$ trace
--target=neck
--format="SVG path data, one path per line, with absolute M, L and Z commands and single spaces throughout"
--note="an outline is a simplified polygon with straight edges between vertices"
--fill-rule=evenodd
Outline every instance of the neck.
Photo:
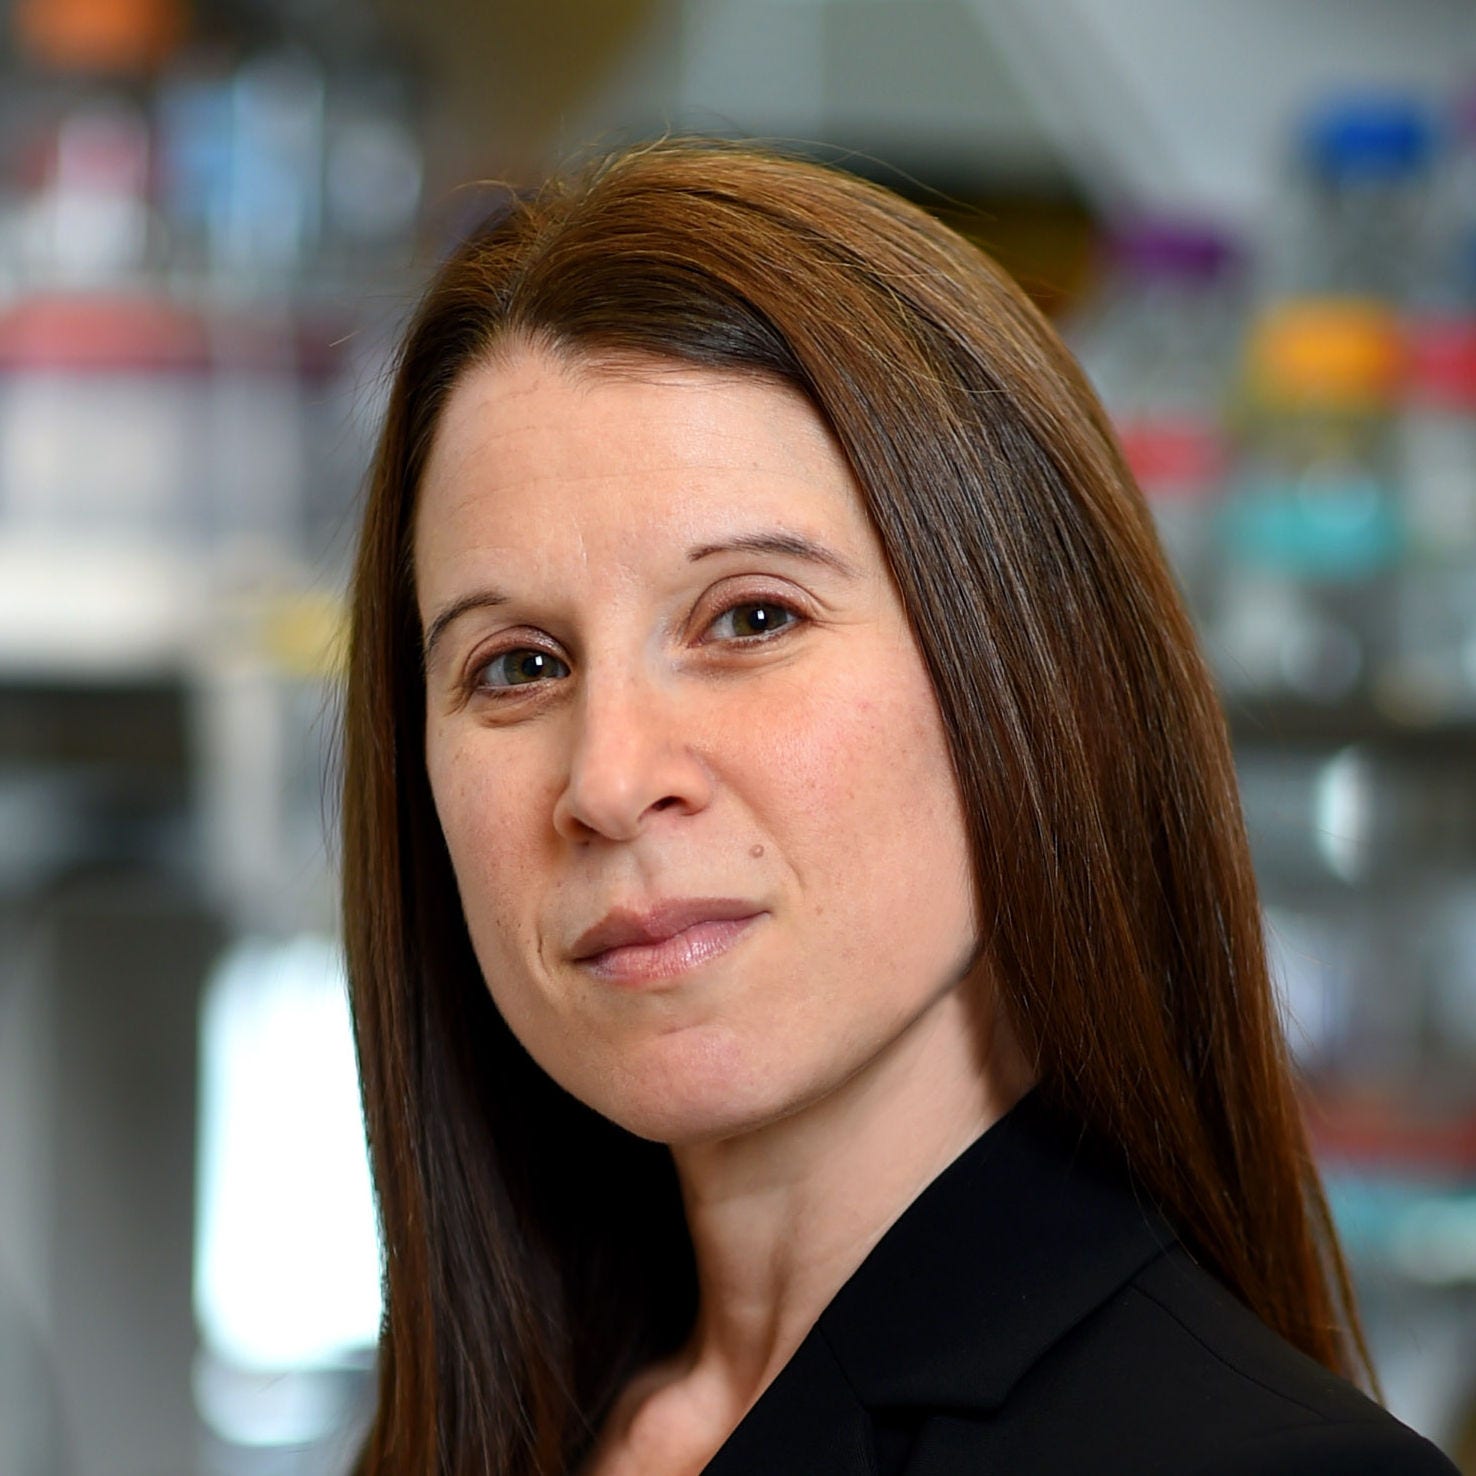
M 696 1258 L 700 1301 L 697 1323 L 674 1375 L 736 1422 L 789 1359 L 830 1300 L 914 1198 L 1028 1089 L 1033 1076 L 1003 1022 L 980 1019 L 979 991 L 959 987 L 940 997 L 880 1054 L 844 1083 L 785 1117 L 734 1137 L 672 1147 Z

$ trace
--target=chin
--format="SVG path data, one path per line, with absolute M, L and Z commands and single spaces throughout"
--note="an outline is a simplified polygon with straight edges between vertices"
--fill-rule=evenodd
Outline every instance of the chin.
M 741 1134 L 754 1125 L 745 1114 L 733 1112 L 730 1108 L 706 1111 L 637 1110 L 606 1114 L 619 1126 L 637 1137 L 673 1148 L 699 1143 L 718 1141 Z
M 718 1140 L 740 1135 L 786 1114 L 767 1104 L 747 1102 L 735 1094 L 696 1089 L 688 1093 L 657 1095 L 648 1093 L 588 1104 L 634 1136 L 673 1147 Z
M 710 1051 L 678 1060 L 645 1061 L 642 1067 L 631 1068 L 596 1084 L 571 1084 L 570 1089 L 588 1106 L 635 1136 L 674 1147 L 737 1136 L 783 1117 L 796 1106 L 793 1093 L 736 1062 L 728 1061 L 726 1071 Z
M 677 1148 L 743 1136 L 783 1120 L 826 1095 L 830 1082 L 801 1081 L 772 1066 L 762 1069 L 733 1060 L 725 1072 L 709 1052 L 703 1061 L 662 1062 L 641 1073 L 638 1080 L 627 1079 L 624 1091 L 612 1092 L 607 1082 L 597 1101 L 585 1096 L 586 1103 L 635 1136 Z

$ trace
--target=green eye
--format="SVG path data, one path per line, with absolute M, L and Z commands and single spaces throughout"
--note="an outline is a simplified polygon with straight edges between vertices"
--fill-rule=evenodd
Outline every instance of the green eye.
M 524 648 L 511 650 L 498 654 L 478 670 L 478 686 L 496 689 L 537 683 L 541 680 L 566 677 L 569 673 L 567 666 L 558 658 L 539 650 Z
M 760 639 L 776 633 L 794 623 L 798 616 L 792 609 L 776 601 L 755 601 L 734 605 L 717 617 L 713 628 L 729 627 L 723 633 L 740 640 Z

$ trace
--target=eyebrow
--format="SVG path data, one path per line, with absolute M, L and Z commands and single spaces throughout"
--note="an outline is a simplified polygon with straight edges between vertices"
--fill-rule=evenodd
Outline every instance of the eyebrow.
M 688 550 L 687 559 L 692 563 L 725 552 L 765 553 L 798 558 L 830 568 L 850 580 L 860 577 L 854 566 L 831 549 L 803 535 L 780 531 L 741 534 L 718 541 L 696 546 Z M 468 593 L 452 601 L 436 614 L 427 628 L 423 646 L 423 657 L 426 667 L 430 665 L 436 647 L 447 628 L 462 616 L 475 610 L 493 608 L 506 602 L 509 597 L 493 588 Z
M 423 644 L 423 664 L 428 668 L 431 664 L 435 649 L 448 627 L 462 616 L 474 610 L 492 608 L 506 602 L 507 596 L 490 588 L 466 594 L 454 600 L 437 613 L 427 628 Z
M 849 579 L 859 578 L 857 570 L 837 553 L 823 545 L 802 535 L 781 531 L 773 531 L 737 535 L 721 541 L 700 545 L 688 550 L 688 562 L 695 562 L 715 554 L 732 551 L 766 553 L 795 557 L 827 566 Z

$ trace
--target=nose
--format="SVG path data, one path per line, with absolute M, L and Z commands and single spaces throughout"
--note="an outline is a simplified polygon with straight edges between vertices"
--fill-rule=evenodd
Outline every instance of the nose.
M 689 725 L 682 720 L 678 699 L 624 670 L 596 682 L 587 680 L 577 704 L 576 727 L 565 784 L 554 807 L 554 827 L 564 838 L 584 844 L 596 838 L 633 841 L 643 830 L 657 812 L 696 813 L 710 803 L 712 787 L 711 774 L 691 746 Z

